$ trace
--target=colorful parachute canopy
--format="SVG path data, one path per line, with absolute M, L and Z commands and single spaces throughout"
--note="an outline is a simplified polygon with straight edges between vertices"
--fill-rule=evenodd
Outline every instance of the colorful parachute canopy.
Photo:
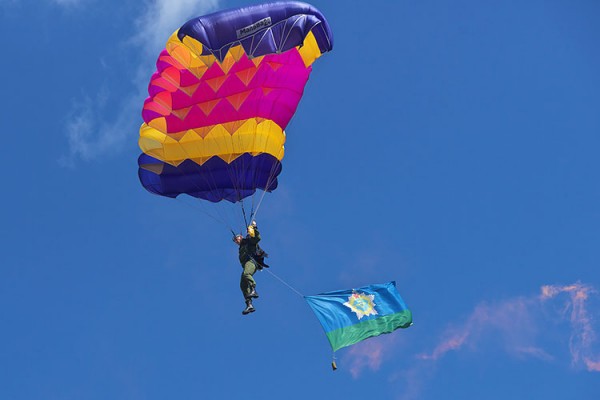
M 151 78 L 142 113 L 144 122 L 140 130 L 139 145 L 143 152 L 138 160 L 140 181 L 149 192 L 173 198 L 183 193 L 214 202 L 225 200 L 237 202 L 259 190 L 271 191 L 277 187 L 277 177 L 281 171 L 281 161 L 284 155 L 285 129 L 296 110 L 315 59 L 332 49 L 332 33 L 322 14 L 312 6 L 298 2 L 278 2 L 218 12 L 188 21 L 172 35 L 157 60 L 157 70 Z

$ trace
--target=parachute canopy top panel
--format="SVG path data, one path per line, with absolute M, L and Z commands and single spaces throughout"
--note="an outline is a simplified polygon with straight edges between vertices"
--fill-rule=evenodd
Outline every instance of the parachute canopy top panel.
M 210 201 L 240 201 L 258 190 L 271 191 L 277 187 L 277 178 L 282 169 L 281 162 L 284 156 L 285 130 L 297 108 L 312 69 L 311 64 L 324 53 L 332 49 L 332 33 L 322 14 L 312 6 L 298 2 L 278 2 L 217 12 L 188 21 L 168 39 L 165 50 L 160 53 L 148 87 L 149 96 L 144 103 L 142 114 L 144 122 L 140 130 L 139 145 L 145 156 L 140 158 L 138 175 L 143 186 L 152 193 L 172 197 L 183 193 Z
M 333 48 L 333 35 L 323 15 L 311 5 L 299 2 L 280 2 L 276 3 L 263 4 L 218 12 L 193 19 L 185 23 L 176 34 L 182 43 L 186 35 L 204 44 L 202 55 L 213 54 L 222 61 L 222 54 L 235 44 L 240 43 L 248 55 L 255 57 L 275 53 L 280 53 L 301 45 L 308 34 L 312 32 L 322 54 Z

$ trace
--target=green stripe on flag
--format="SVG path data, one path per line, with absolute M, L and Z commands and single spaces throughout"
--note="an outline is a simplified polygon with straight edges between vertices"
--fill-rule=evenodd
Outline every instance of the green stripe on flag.
M 378 318 L 364 321 L 353 325 L 337 329 L 326 333 L 334 352 L 339 349 L 356 343 L 367 338 L 391 332 L 399 328 L 408 328 L 412 323 L 412 314 L 408 309 L 403 311 Z

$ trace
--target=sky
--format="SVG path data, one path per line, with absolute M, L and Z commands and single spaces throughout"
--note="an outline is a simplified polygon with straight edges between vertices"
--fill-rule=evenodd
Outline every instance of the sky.
M 590 0 L 474 1 L 313 1 L 334 30 L 334 50 L 316 61 L 297 112 L 287 128 L 286 154 L 277 190 L 266 195 L 257 217 L 273 274 L 258 272 L 257 312 L 243 317 L 237 251 L 229 231 L 209 216 L 210 209 L 191 198 L 167 199 L 146 192 L 137 179 L 138 140 L 142 106 L 156 58 L 170 34 L 188 19 L 214 11 L 258 3 L 244 0 L 0 0 L 0 36 L 3 45 L 1 113 L 3 178 L 0 235 L 0 398 L 9 400 L 255 399 L 385 398 L 390 399 L 600 399 L 600 157 L 600 28 L 597 22 L 600 3 Z M 393 281 L 413 314 L 414 326 L 337 351 L 338 371 L 331 371 L 332 352 L 320 325 L 301 296 Z

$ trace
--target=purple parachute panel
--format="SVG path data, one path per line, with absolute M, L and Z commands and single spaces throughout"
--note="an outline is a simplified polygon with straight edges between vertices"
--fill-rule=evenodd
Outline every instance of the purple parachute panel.
M 177 166 L 170 165 L 145 154 L 140 155 L 138 162 L 138 173 L 141 183 L 148 191 L 163 196 L 174 198 L 181 194 L 187 194 L 194 197 L 214 202 L 225 200 L 233 203 L 253 194 L 258 189 L 270 192 L 278 186 L 277 177 L 282 169 L 281 163 L 274 157 L 268 154 L 253 156 L 246 153 L 229 163 L 217 157 L 212 158 L 202 165 L 187 160 Z

